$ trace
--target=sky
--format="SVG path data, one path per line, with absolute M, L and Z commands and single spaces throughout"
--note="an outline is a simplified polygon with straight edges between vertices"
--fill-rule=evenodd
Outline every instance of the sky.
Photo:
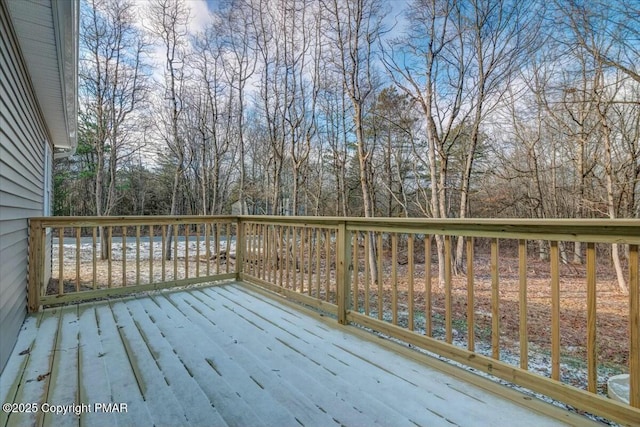
M 190 18 L 188 26 L 188 31 L 194 35 L 204 30 L 210 21 L 210 12 L 216 11 L 220 4 L 220 0 L 185 0 L 190 12 Z M 383 22 L 386 29 L 394 29 L 386 37 L 402 32 L 404 19 L 403 14 L 407 4 L 408 0 L 382 0 L 383 8 L 387 9 L 388 13 Z M 156 46 L 152 49 L 151 58 L 152 62 L 155 63 L 154 79 L 158 81 L 163 80 L 163 67 L 165 51 L 161 46 Z M 143 27 L 146 13 L 144 6 L 153 0 L 135 0 L 138 7 L 138 11 L 137 15 L 140 19 L 139 25 Z

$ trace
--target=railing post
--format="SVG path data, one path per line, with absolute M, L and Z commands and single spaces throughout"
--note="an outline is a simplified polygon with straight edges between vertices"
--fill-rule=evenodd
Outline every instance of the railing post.
M 630 339 L 629 365 L 630 381 L 630 405 L 635 408 L 640 408 L 640 269 L 639 265 L 640 261 L 639 249 L 639 245 L 630 245 L 629 256 L 629 307 L 630 313 L 629 317 Z
M 244 259 L 244 249 L 246 244 L 245 239 L 245 235 L 244 224 L 240 217 L 236 217 L 236 225 L 237 229 L 236 238 L 236 257 L 235 268 L 236 280 L 242 280 L 243 267 Z M 226 254 L 228 258 L 231 254 Z
M 338 226 L 336 248 L 338 261 L 336 278 L 337 290 L 338 322 L 341 324 L 347 324 L 347 313 L 350 306 L 349 302 L 349 292 L 351 276 L 351 247 L 352 233 L 346 229 L 346 222 L 342 221 Z
M 37 312 L 40 307 L 40 296 L 42 289 L 44 273 L 44 231 L 39 220 L 29 219 L 29 245 L 28 252 L 29 256 L 28 265 L 28 287 L 27 292 L 28 310 L 30 313 Z

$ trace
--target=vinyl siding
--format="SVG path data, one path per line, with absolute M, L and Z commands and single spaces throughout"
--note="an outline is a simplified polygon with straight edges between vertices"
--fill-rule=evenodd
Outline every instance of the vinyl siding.
M 26 315 L 26 295 L 28 263 L 28 217 L 43 216 L 44 172 L 44 147 L 49 139 L 47 130 L 20 52 L 19 46 L 4 2 L 0 2 L 0 296 L 0 371 L 3 369 L 16 341 L 17 336 Z

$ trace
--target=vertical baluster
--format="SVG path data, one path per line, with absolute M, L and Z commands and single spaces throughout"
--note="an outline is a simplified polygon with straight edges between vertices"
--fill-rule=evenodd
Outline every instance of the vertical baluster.
M 278 268 L 278 260 L 279 256 L 278 249 L 279 248 L 277 238 L 277 225 L 271 225 L 269 232 L 270 256 L 269 268 L 268 273 L 268 279 L 269 283 L 277 283 Z
M 140 225 L 136 225 L 136 281 L 135 285 L 140 285 L 140 231 Z
M 207 236 L 207 249 L 208 253 L 207 258 L 207 274 L 210 275 L 211 273 L 211 266 L 210 266 L 212 254 L 211 251 L 211 240 L 213 239 L 214 243 L 213 248 L 215 251 L 216 263 L 216 274 L 220 274 L 220 253 L 222 249 L 222 246 L 220 242 L 220 228 L 223 225 L 219 223 L 211 223 L 207 229 L 209 233 Z M 231 254 L 227 251 L 225 258 L 228 266 L 230 257 Z M 225 233 L 229 232 L 230 225 L 225 223 Z M 227 267 L 227 273 L 229 272 Z
M 210 234 L 210 230 L 213 224 L 204 222 L 204 233 L 206 265 L 205 267 L 207 276 L 211 276 L 211 268 L 210 264 L 212 254 L 211 253 L 210 242 L 211 238 Z M 219 259 L 219 254 L 216 254 L 216 258 Z M 218 275 L 219 271 L 219 267 L 216 272 Z
M 229 266 L 231 258 L 231 240 L 233 233 L 233 224 L 229 222 L 227 225 L 227 241 L 226 245 L 227 249 L 227 255 L 225 265 L 225 269 L 228 274 L 229 270 Z M 236 248 L 238 245 L 238 227 L 236 224 Z M 235 262 L 238 262 L 237 258 Z
M 424 296 L 425 306 L 425 335 L 432 337 L 432 284 L 431 261 L 431 249 L 432 237 L 425 234 L 425 292 Z
M 93 227 L 92 230 L 92 285 L 93 289 L 97 289 L 97 227 Z
M 407 249 L 408 263 L 408 328 L 412 331 L 414 330 L 414 238 L 414 234 L 409 234 L 408 237 Z
M 179 224 L 175 224 L 173 228 L 173 281 L 178 280 L 178 240 L 179 228 Z
M 149 241 L 149 284 L 154 283 L 154 273 L 153 269 L 154 263 L 154 225 L 149 225 L 148 229 Z
M 293 291 L 297 291 L 297 274 L 298 260 L 297 241 L 298 227 L 292 227 L 292 244 L 291 242 L 292 248 L 292 287 Z
M 262 224 L 261 227 L 260 240 L 261 244 L 260 259 L 260 277 L 262 280 L 266 280 L 266 274 L 268 254 L 267 255 L 268 247 L 267 236 L 268 228 L 268 224 Z
M 253 230 L 254 224 L 250 223 L 245 223 L 245 239 L 243 247 L 244 249 L 244 259 L 245 265 L 244 272 L 249 275 L 253 274 L 253 237 Z
M 491 241 L 491 269 L 492 299 L 492 357 L 499 360 L 500 356 L 500 333 L 499 288 L 499 277 L 498 270 L 499 254 L 498 239 L 494 237 Z
M 258 240 L 259 224 L 254 223 L 252 226 L 252 237 L 251 241 L 252 249 L 252 275 L 257 278 L 258 275 L 258 249 L 259 245 L 258 244 Z
M 195 263 L 196 267 L 196 277 L 200 277 L 200 227 L 201 223 L 195 224 L 196 228 L 196 259 Z
M 185 279 L 188 279 L 190 274 L 189 267 L 189 244 L 190 230 L 191 224 L 185 224 L 184 227 L 185 249 L 185 263 L 184 261 L 185 269 Z
M 305 237 L 306 229 L 303 227 L 299 227 L 299 239 L 300 239 L 298 255 L 296 260 L 296 264 L 299 275 L 300 293 L 304 293 L 305 289 L 304 285 L 305 280 L 304 279 L 305 242 Z
M 166 281 L 166 246 L 167 230 L 167 226 L 162 224 L 161 229 L 162 234 L 161 251 L 162 258 L 161 263 L 161 267 L 162 271 L 161 276 L 161 281 L 164 282 Z
M 336 304 L 338 304 L 338 300 L 340 297 L 337 287 L 341 279 L 339 275 L 339 271 L 341 259 L 341 251 L 346 248 L 339 243 L 341 233 L 340 229 L 343 228 L 339 226 L 338 228 L 334 230 L 335 236 L 334 265 L 334 270 L 336 275 L 335 280 L 336 288 L 335 292 L 336 300 Z M 348 287 L 344 289 L 345 292 L 344 296 L 348 298 L 349 294 L 350 285 L 346 286 Z M 349 253 L 347 258 L 344 259 L 345 261 L 350 263 L 352 258 L 350 253 Z M 351 251 L 351 243 L 349 242 L 346 249 L 345 253 Z M 345 235 L 350 234 L 345 231 Z
M 290 287 L 290 266 L 289 251 L 290 239 L 291 227 L 287 225 L 285 233 L 284 253 L 285 275 L 285 286 L 288 290 Z
M 383 282 L 383 260 L 382 256 L 383 252 L 382 237 L 382 232 L 376 233 L 377 237 L 377 280 L 376 280 L 378 287 L 378 319 L 383 321 L 384 308 L 383 299 L 384 295 Z
M 80 260 L 81 232 L 81 228 L 76 226 L 76 282 L 75 284 L 76 292 L 80 292 Z
M 266 258 L 265 262 L 266 272 L 266 280 L 268 283 L 272 283 L 272 275 L 274 260 L 275 259 L 274 255 L 273 232 L 273 226 L 267 226 L 266 231 L 266 254 L 265 252 Z
M 253 277 L 259 277 L 259 233 L 260 225 L 255 222 L 252 226 L 252 237 L 251 241 L 252 249 L 252 273 Z
M 259 245 L 259 224 L 255 223 L 252 226 L 252 274 L 254 277 L 258 277 L 259 273 L 259 251 L 258 253 Z
M 358 313 L 359 303 L 358 305 L 359 283 L 359 238 L 360 232 L 356 231 L 352 233 L 353 237 L 353 246 L 352 250 L 353 254 L 353 275 L 352 284 L 353 306 L 353 310 Z
M 308 275 L 307 282 L 307 292 L 309 296 L 311 296 L 312 290 L 312 272 L 313 256 L 312 258 L 313 251 L 312 228 L 308 226 L 307 231 L 308 246 L 307 267 L 307 271 Z
M 551 327 L 552 365 L 552 370 L 551 379 L 560 380 L 560 296 L 559 273 L 559 250 L 557 241 L 552 241 L 550 253 L 551 259 L 551 318 L 552 322 Z
M 59 271 L 58 292 L 59 296 L 64 294 L 64 228 L 60 227 L 58 231 L 59 248 L 58 252 L 59 260 Z
M 232 236 L 232 223 L 228 222 L 226 226 L 227 230 L 226 247 L 226 260 L 225 265 L 226 273 L 229 273 L 230 255 L 230 248 L 231 248 L 230 244 Z M 218 240 L 219 243 L 219 231 L 216 232 Z M 236 230 L 236 237 L 237 235 L 237 228 Z M 236 247 L 238 243 L 236 241 Z M 235 262 L 238 262 L 237 258 Z M 237 236 L 236 239 L 237 241 Z
M 397 272 L 397 233 L 391 233 L 392 243 L 392 261 L 391 259 L 392 267 L 392 277 L 391 281 L 392 289 L 392 323 L 397 326 L 398 320 L 398 295 Z
M 597 392 L 597 348 L 596 339 L 597 317 L 596 305 L 597 301 L 596 296 L 596 258 L 595 243 L 588 242 L 586 251 L 587 307 L 587 359 L 588 391 L 595 393 Z
M 122 287 L 126 287 L 127 285 L 127 278 L 126 274 L 127 270 L 126 261 L 126 243 L 127 231 L 127 227 L 123 226 L 121 228 L 121 232 L 122 248 L 121 253 L 122 251 Z
M 364 309 L 367 316 L 370 314 L 370 269 L 370 261 L 369 257 L 370 247 L 370 232 L 366 231 L 364 234 L 364 288 L 365 295 L 364 298 Z
M 630 405 L 636 408 L 640 408 L 640 283 L 639 248 L 637 244 L 629 245 L 629 308 L 630 312 L 629 317 L 630 336 L 629 359 L 630 387 Z
M 207 275 L 211 275 L 211 260 L 214 255 L 216 259 L 216 270 L 215 274 L 220 274 L 220 254 L 222 247 L 220 240 L 222 233 L 221 231 L 222 223 L 208 223 L 205 229 L 207 245 L 206 247 L 207 255 Z M 229 234 L 230 224 L 224 223 L 224 231 L 225 239 L 228 240 L 227 232 Z M 227 249 L 225 258 L 227 266 L 229 264 L 230 254 Z M 214 251 L 212 253 L 211 244 L 212 240 L 216 242 L 213 247 Z
M 108 287 L 111 288 L 112 286 L 112 249 L 111 245 L 112 243 L 113 233 L 112 226 L 107 227 L 107 233 L 108 237 L 106 242 L 102 242 L 106 246 L 108 274 L 107 273 Z
M 246 222 L 242 222 L 239 227 L 242 233 L 239 232 L 238 235 L 242 234 L 242 238 L 238 238 L 237 248 L 241 248 L 237 255 L 237 262 L 242 266 L 241 269 L 244 274 L 248 274 L 247 263 L 248 236 L 248 225 Z M 241 252 L 242 257 L 238 256 Z
M 279 286 L 283 286 L 284 273 L 285 253 L 285 247 L 283 226 L 278 226 L 278 237 L 277 235 L 278 243 L 278 248 L 279 258 L 277 268 L 278 266 L 278 278 L 279 276 L 278 282 Z
M 445 236 L 444 240 L 445 252 L 445 327 L 446 343 L 452 343 L 452 319 L 453 315 L 452 304 L 452 274 L 451 265 L 452 261 L 451 252 L 451 236 Z
M 474 283 L 474 237 L 466 237 L 467 274 L 467 348 L 471 351 L 475 351 L 475 306 Z
M 252 242 L 252 255 L 253 253 L 252 259 L 253 267 L 252 265 L 253 273 L 253 277 L 259 277 L 259 260 L 260 254 L 259 250 L 260 246 L 260 224 L 254 223 L 252 229 L 253 229 Z
M 526 240 L 520 239 L 518 243 L 519 261 L 519 324 L 520 346 L 520 368 L 527 370 L 528 368 L 528 344 L 527 311 L 527 259 Z
M 331 230 L 326 228 L 325 233 L 326 238 L 325 241 L 325 247 L 326 251 L 325 260 L 326 260 L 325 264 L 325 274 L 326 272 L 325 279 L 325 300 L 329 302 L 330 286 L 330 277 L 331 263 L 330 250 Z
M 321 279 L 321 245 L 320 247 L 321 239 L 321 232 L 319 228 L 314 229 L 315 235 L 316 259 L 316 266 L 315 271 L 316 277 L 316 298 L 320 299 Z

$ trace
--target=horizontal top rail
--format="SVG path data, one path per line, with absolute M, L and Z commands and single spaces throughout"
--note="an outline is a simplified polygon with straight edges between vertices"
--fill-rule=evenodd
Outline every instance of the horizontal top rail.
M 31 221 L 39 221 L 42 227 L 85 227 L 98 225 L 103 226 L 130 226 L 150 224 L 159 225 L 183 224 L 212 221 L 247 221 L 280 225 L 315 226 L 333 227 L 343 223 L 350 231 L 384 231 L 498 238 L 580 241 L 584 242 L 605 243 L 640 244 L 640 219 L 491 219 L 483 218 L 461 219 L 401 218 L 363 218 L 341 217 L 289 216 L 251 216 L 247 215 L 203 216 L 193 215 L 189 216 L 120 216 L 98 217 L 34 217 Z
M 190 224 L 206 222 L 236 221 L 238 217 L 230 215 L 220 216 L 188 215 L 190 216 L 105 216 L 101 217 L 93 216 L 80 216 L 36 217 L 30 218 L 31 221 L 36 221 L 40 223 L 42 227 L 80 227 L 103 226 L 124 226 L 147 225 L 162 225 L 185 224 Z
M 560 240 L 605 243 L 636 244 L 640 243 L 640 220 L 614 219 L 601 220 L 579 219 L 551 219 L 539 220 L 517 219 L 467 219 L 463 220 L 435 219 L 392 219 L 368 218 L 363 221 L 347 221 L 347 228 L 351 230 L 370 231 L 385 231 L 390 230 L 399 232 L 441 234 L 460 236 L 502 238 L 545 240 Z
M 298 226 L 336 226 L 340 224 L 346 224 L 347 229 L 353 231 L 387 231 L 481 237 L 578 241 L 600 243 L 640 244 L 640 219 L 488 219 L 484 218 L 464 219 L 400 218 L 369 218 L 289 216 L 239 216 L 240 220 L 283 225 L 294 224 Z

